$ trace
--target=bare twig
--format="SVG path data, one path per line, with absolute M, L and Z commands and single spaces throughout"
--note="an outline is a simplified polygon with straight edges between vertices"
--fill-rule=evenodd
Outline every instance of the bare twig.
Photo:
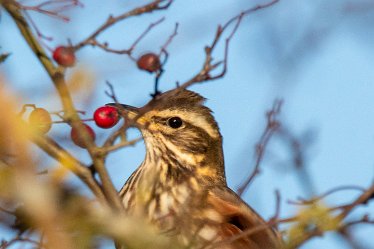
M 29 16 L 29 11 L 32 11 L 38 13 L 47 15 L 61 20 L 67 22 L 68 22 L 70 18 L 60 13 L 68 9 L 73 8 L 77 6 L 84 6 L 77 0 L 62 0 L 60 1 L 46 1 L 39 4 L 33 6 L 29 6 L 16 1 L 12 1 L 14 5 L 16 5 L 18 9 L 22 11 L 25 17 L 32 27 L 40 41 L 45 47 L 48 47 L 43 40 L 51 41 L 53 38 L 49 36 L 44 35 L 40 30 L 30 15 Z
M 308 165 L 306 159 L 307 150 L 311 143 L 310 139 L 298 136 L 293 134 L 284 124 L 280 130 L 276 133 L 282 140 L 283 143 L 284 141 L 288 147 L 289 145 L 290 154 L 292 157 L 292 164 L 291 164 L 294 168 L 296 174 L 305 193 L 311 196 L 315 193 L 315 188 L 314 183 L 309 173 Z
M 177 23 L 176 22 L 175 27 L 173 33 L 172 33 L 164 44 L 164 46 L 163 44 L 160 50 L 159 55 L 160 57 L 162 53 L 163 53 L 167 55 L 168 55 L 167 50 L 167 48 L 170 44 L 174 38 L 178 33 L 178 28 L 179 24 Z M 164 61 L 162 64 L 163 64 L 166 62 Z
M 128 141 L 126 140 L 111 146 L 102 147 L 102 148 L 105 152 L 106 153 L 112 152 L 118 150 L 118 149 L 134 145 L 138 142 L 142 140 L 142 138 L 141 137 Z
M 338 233 L 347 243 L 352 249 L 364 249 L 368 248 L 364 246 L 364 244 L 358 242 L 361 242 L 357 240 L 352 232 L 352 228 L 357 225 L 374 225 L 374 220 L 370 220 L 368 216 L 369 215 L 365 215 L 360 219 L 348 222 L 346 222 L 343 226 L 338 229 Z
M 0 53 L 0 64 L 4 62 L 5 62 L 5 60 L 12 54 L 8 53 Z
M 343 207 L 345 208 L 342 208 L 342 212 L 337 216 L 341 219 L 343 219 L 347 216 L 358 206 L 362 204 L 365 204 L 370 200 L 374 198 L 374 183 L 354 201 L 350 204 Z
M 119 103 L 115 93 L 113 85 L 108 81 L 106 81 L 107 86 L 108 84 L 109 90 L 110 91 L 105 91 L 105 94 L 112 99 L 115 103 Z
M 350 222 L 343 222 L 346 217 L 351 214 L 354 209 L 360 206 L 367 204 L 370 200 L 374 198 L 374 184 L 372 184 L 352 202 L 348 204 L 342 205 L 337 206 L 329 208 L 329 212 L 340 212 L 336 216 L 332 216 L 336 220 L 341 222 L 341 223 L 335 232 L 339 232 L 342 229 L 346 229 L 351 226 L 359 224 L 374 224 L 374 221 L 370 220 L 366 214 L 361 219 Z M 292 248 L 297 248 L 314 237 L 323 235 L 324 231 L 317 226 L 303 233 L 302 237 L 297 239 L 297 241 L 292 243 Z M 280 219 L 276 221 L 278 224 L 285 223 L 294 222 L 298 222 L 299 216 L 297 215 L 292 217 Z M 330 214 L 333 215 L 333 213 Z
M 26 11 L 32 11 L 50 16 L 56 18 L 60 19 L 64 21 L 69 21 L 68 17 L 61 14 L 61 12 L 65 11 L 72 8 L 79 6 L 81 7 L 84 5 L 77 0 L 64 0 L 62 1 L 46 1 L 36 5 L 32 6 L 28 6 L 17 2 L 18 7 L 23 10 Z
M 64 107 L 65 119 L 74 123 L 73 126 L 78 126 L 82 125 L 73 103 L 63 75 L 60 70 L 56 68 L 45 53 L 44 49 L 40 46 L 38 42 L 33 35 L 27 22 L 20 11 L 17 4 L 14 3 L 14 1 L 6 1 L 3 5 L 15 21 L 19 29 L 31 48 L 42 64 L 51 78 L 60 96 L 60 98 Z M 86 130 L 83 127 L 82 130 Z
M 43 245 L 40 241 L 34 240 L 30 238 L 21 236 L 22 235 L 16 235 L 15 237 L 8 241 L 3 240 L 0 245 L 0 249 L 4 249 L 9 248 L 15 244 L 17 243 L 24 242 L 32 244 L 35 246 L 37 246 L 39 248 L 45 248 L 44 243 Z
M 263 159 L 266 148 L 270 139 L 273 135 L 280 127 L 280 123 L 278 119 L 278 116 L 281 110 L 282 104 L 283 102 L 280 100 L 276 100 L 273 104 L 272 109 L 266 113 L 267 119 L 267 124 L 264 131 L 261 136 L 259 141 L 256 145 L 256 157 L 252 173 L 249 176 L 242 185 L 238 188 L 237 193 L 241 196 L 248 187 L 255 177 L 259 174 L 260 170 L 260 165 Z
M 270 218 L 269 222 L 272 222 L 274 219 L 275 221 L 279 219 L 281 204 L 281 196 L 279 190 L 277 190 L 275 191 L 276 199 L 276 206 L 274 215 Z M 278 223 L 275 222 L 274 225 L 274 226 L 277 230 L 278 226 Z
M 28 24 L 15 1 L 11 0 L 2 3 L 5 9 L 12 17 L 16 23 L 22 35 L 28 43 L 31 48 L 46 70 L 56 88 L 65 111 L 64 119 L 74 128 L 78 130 L 82 137 L 86 147 L 91 157 L 102 182 L 102 186 L 101 187 L 105 195 L 106 199 L 115 210 L 122 210 L 122 205 L 117 194 L 117 192 L 109 176 L 104 164 L 104 159 L 100 153 L 97 153 L 96 147 L 90 136 L 84 126 L 74 106 L 69 90 L 65 81 L 63 72 L 60 68 L 56 68 L 36 39 L 30 29 Z M 66 156 L 61 147 L 54 143 L 45 143 L 46 141 L 39 136 L 33 138 L 36 143 L 42 142 L 40 146 L 48 153 L 54 152 L 55 158 L 62 153 Z M 98 198 L 101 198 L 102 192 L 98 190 L 100 187 L 92 177 L 92 175 L 88 169 L 85 171 L 78 171 L 82 180 L 87 183 L 91 184 L 90 187 L 95 187 L 94 193 L 99 195 Z M 74 160 L 74 159 L 69 156 L 69 160 Z M 53 146 L 50 150 L 48 146 Z M 83 167 L 78 167 L 78 169 L 83 169 Z
M 98 199 L 101 203 L 105 204 L 105 198 L 99 184 L 92 176 L 88 168 L 84 164 L 80 162 L 71 155 L 50 138 L 38 136 L 40 135 L 30 134 L 32 140 L 42 149 L 50 156 L 55 159 L 59 162 L 63 162 L 62 165 L 74 173 L 88 186 Z
M 35 109 L 36 107 L 36 105 L 34 104 L 25 104 L 23 105 L 21 111 L 17 114 L 20 116 L 24 115 L 24 114 L 26 111 L 28 107 Z
M 76 44 L 74 47 L 77 50 L 87 45 L 95 45 L 96 38 L 104 31 L 106 30 L 113 25 L 117 23 L 130 17 L 137 16 L 141 15 L 145 13 L 150 13 L 154 11 L 167 9 L 171 4 L 174 0 L 155 0 L 148 4 L 134 9 L 118 16 L 109 16 L 107 20 L 95 31 L 92 34 L 82 41 Z
M 132 56 L 133 49 L 134 50 L 137 45 L 153 28 L 159 24 L 164 21 L 165 18 L 162 18 L 157 21 L 153 23 L 150 24 L 147 28 L 133 43 L 128 49 L 124 49 L 120 50 L 109 48 L 109 44 L 107 43 L 101 43 L 96 40 L 97 39 L 92 39 L 90 45 L 99 47 L 105 51 L 112 53 L 121 54 L 127 54 L 133 61 L 137 60 Z
M 355 190 L 363 192 L 365 192 L 365 190 L 363 187 L 357 186 L 338 186 L 322 194 L 309 199 L 298 198 L 298 201 L 288 201 L 288 203 L 296 205 L 309 205 L 317 202 L 321 200 L 334 193 L 346 190 Z
M 264 8 L 269 7 L 274 4 L 280 0 L 274 0 L 266 4 L 259 5 L 247 10 L 232 18 L 221 27 L 220 25 L 217 29 L 216 34 L 211 45 L 206 47 L 205 50 L 206 57 L 202 67 L 201 71 L 189 80 L 182 84 L 178 84 L 177 89 L 183 89 L 188 87 L 195 83 L 216 79 L 224 76 L 226 69 L 228 50 L 229 44 L 231 40 L 236 32 L 241 22 L 243 17 L 251 13 Z M 232 23 L 236 23 L 226 39 L 225 54 L 223 61 L 212 63 L 212 55 L 213 51 L 217 45 L 223 33 Z M 119 130 L 111 135 L 104 144 L 105 146 L 112 145 L 117 138 L 124 132 L 125 132 L 127 128 L 131 126 L 135 120 L 133 120 L 126 124 Z M 76 45 L 76 49 L 77 49 L 88 44 L 94 40 L 96 36 L 100 34 L 104 30 L 111 25 L 105 24 L 88 38 L 84 41 Z M 163 47 L 161 47 L 161 52 L 159 53 L 165 52 L 167 46 L 172 40 L 177 33 L 178 24 L 176 24 L 175 31 L 169 38 Z M 223 63 L 224 65 L 223 70 L 218 74 L 214 76 L 210 75 L 211 71 Z M 151 96 L 156 97 L 158 92 L 158 81 L 160 74 L 157 76 L 156 74 L 155 89 L 155 93 Z M 164 7 L 168 7 L 172 1 L 167 1 L 168 3 Z M 154 8 L 154 4 L 153 7 L 146 7 L 147 10 Z M 112 22 L 120 20 L 116 18 Z M 150 4 L 152 4 L 161 1 L 156 1 Z M 138 118 L 143 114 L 139 114 L 137 118 Z
M 10 215 L 14 215 L 14 212 L 7 209 L 1 206 L 0 207 L 0 212 L 3 212 Z
M 292 217 L 280 219 L 275 217 L 279 216 L 278 215 L 276 210 L 276 214 L 265 224 L 258 226 L 256 226 L 241 233 L 233 236 L 228 239 L 214 243 L 207 248 L 214 248 L 219 245 L 228 244 L 233 242 L 239 239 L 261 231 L 270 227 L 275 227 L 280 224 L 285 223 L 293 222 L 297 222 L 299 219 L 298 215 Z M 353 202 L 347 205 L 343 205 L 335 207 L 330 209 L 330 211 L 340 210 L 341 212 L 336 218 L 343 220 L 347 215 L 351 213 L 354 208 L 367 203 L 369 200 L 374 198 L 374 185 L 372 185 Z M 302 238 L 299 238 L 297 242 L 292 244 L 292 248 L 297 248 L 304 243 L 314 237 L 323 235 L 324 231 L 320 230 L 318 226 L 314 228 L 304 232 Z M 345 229 L 350 226 L 360 224 L 374 224 L 374 221 L 369 219 L 368 215 L 364 215 L 361 219 L 351 222 L 343 223 L 337 231 L 338 233 L 342 227 Z
M 173 39 L 177 34 L 178 27 L 178 23 L 176 23 L 174 31 L 169 37 L 165 43 L 161 48 L 159 53 L 158 55 L 159 59 L 163 53 L 164 55 L 164 57 L 161 63 L 161 67 L 156 71 L 154 85 L 154 93 L 150 95 L 154 98 L 161 93 L 158 89 L 159 89 L 159 84 L 161 76 L 162 76 L 164 71 L 163 67 L 166 63 L 169 56 L 169 54 L 167 51 L 167 46 L 171 43 Z
M 147 28 L 135 41 L 131 46 L 129 50 L 132 51 L 136 46 L 146 35 L 149 31 L 153 29 L 153 27 L 154 27 L 159 24 L 165 20 L 165 18 L 164 17 L 159 20 L 155 22 L 150 24 Z
M 194 84 L 217 79 L 223 77 L 227 71 L 228 53 L 230 42 L 238 29 L 243 18 L 248 15 L 259 10 L 269 7 L 273 5 L 280 0 L 273 0 L 268 3 L 258 5 L 242 12 L 238 15 L 232 18 L 228 21 L 222 26 L 218 26 L 215 37 L 210 45 L 205 47 L 205 59 L 202 67 L 200 71 L 194 76 L 189 80 L 179 86 L 181 88 L 186 88 Z M 234 26 L 230 33 L 225 40 L 224 56 L 223 60 L 217 62 L 213 62 L 213 57 L 212 57 L 214 50 L 221 39 L 223 33 L 233 24 Z M 212 71 L 219 67 L 222 64 L 222 70 L 215 75 L 211 75 Z
M 221 246 L 230 244 L 239 239 L 258 233 L 262 231 L 270 228 L 274 226 L 277 222 L 276 220 L 272 220 L 268 222 L 260 225 L 255 226 L 240 233 L 234 235 L 225 240 L 216 242 L 211 244 L 207 247 L 204 249 L 212 249 L 221 247 Z

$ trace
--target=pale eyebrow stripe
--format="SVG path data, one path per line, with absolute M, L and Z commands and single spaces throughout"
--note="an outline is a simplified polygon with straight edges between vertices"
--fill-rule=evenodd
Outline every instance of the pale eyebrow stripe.
M 175 116 L 179 116 L 180 117 L 187 122 L 196 126 L 207 132 L 212 138 L 216 139 L 219 137 L 219 133 L 217 129 L 212 125 L 201 115 L 195 112 L 190 112 L 179 110 L 164 110 L 157 113 L 157 116 L 164 118 Z

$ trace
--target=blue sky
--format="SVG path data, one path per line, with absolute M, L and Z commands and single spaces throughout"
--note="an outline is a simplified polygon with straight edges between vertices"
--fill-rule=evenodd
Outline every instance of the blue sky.
M 284 100 L 281 118 L 283 123 L 297 136 L 310 132 L 313 143 L 307 149 L 307 168 L 314 183 L 316 195 L 335 187 L 343 185 L 357 185 L 365 187 L 371 184 L 374 174 L 374 75 L 373 30 L 374 8 L 350 8 L 349 2 L 359 5 L 367 1 L 328 1 L 281 0 L 276 6 L 256 13 L 244 19 L 230 47 L 228 72 L 223 79 L 191 87 L 208 99 L 207 104 L 214 112 L 223 136 L 227 176 L 229 184 L 234 190 L 249 173 L 253 164 L 254 146 L 266 124 L 265 112 L 276 98 Z M 200 69 L 204 58 L 204 46 L 212 41 L 216 27 L 241 11 L 263 1 L 224 1 L 204 0 L 193 4 L 189 1 L 176 1 L 167 11 L 128 20 L 115 26 L 100 36 L 99 40 L 109 42 L 110 46 L 120 49 L 127 48 L 148 25 L 162 17 L 166 17 L 165 21 L 154 29 L 136 48 L 135 56 L 150 51 L 157 51 L 171 33 L 176 22 L 180 24 L 178 34 L 168 49 L 170 54 L 160 86 L 161 90 L 167 90 L 175 86 L 176 81 L 185 82 Z M 153 79 L 151 75 L 137 70 L 135 64 L 125 56 L 107 54 L 98 49 L 86 48 L 77 53 L 78 61 L 77 67 L 71 70 L 85 69 L 93 73 L 95 86 L 94 97 L 85 102 L 78 96 L 74 96 L 77 107 L 91 113 L 99 106 L 111 101 L 104 93 L 106 79 L 112 83 L 120 100 L 124 103 L 139 106 L 146 103 L 153 88 Z M 61 109 L 50 80 L 28 48 L 8 16 L 4 14 L 1 18 L 0 39 L 1 51 L 13 53 L 8 61 L 0 66 L 0 73 L 12 84 L 8 86 L 19 98 L 21 103 L 33 103 L 51 110 Z M 302 196 L 307 197 L 291 165 L 289 151 L 284 142 L 276 138 L 270 145 L 264 161 L 261 166 L 261 174 L 243 197 L 259 212 L 267 218 L 273 214 L 275 206 L 274 190 L 279 188 L 282 198 L 281 217 L 288 217 L 296 211 L 297 207 L 287 204 L 287 200 Z M 92 0 L 83 2 L 86 7 L 66 13 L 72 18 L 70 24 L 39 15 L 32 15 L 39 28 L 46 34 L 55 39 L 47 44 L 52 47 L 65 43 L 70 38 L 74 44 L 84 38 L 106 19 L 109 13 L 118 14 L 130 9 L 146 1 L 106 1 Z M 109 169 L 116 187 L 120 188 L 129 175 L 143 159 L 144 153 L 143 143 L 115 153 L 108 158 Z M 315 239 L 301 248 L 350 248 L 335 235 L 328 235 L 322 238 Z M 88 158 L 84 151 L 76 148 L 68 139 L 68 127 L 55 125 L 52 135 L 62 138 L 62 143 L 82 158 Z M 374 233 L 374 228 L 363 225 L 357 229 L 357 239 L 367 248 L 374 248 L 374 242 L 366 238 Z M 358 192 L 348 191 L 336 194 L 327 199 L 326 203 L 331 205 L 342 204 L 356 197 Z M 100 138 L 110 133 L 96 128 Z M 222 58 L 222 46 L 213 57 Z M 131 136 L 138 136 L 138 131 L 130 130 Z M 372 202 L 369 208 L 358 213 L 366 212 L 374 207 Z

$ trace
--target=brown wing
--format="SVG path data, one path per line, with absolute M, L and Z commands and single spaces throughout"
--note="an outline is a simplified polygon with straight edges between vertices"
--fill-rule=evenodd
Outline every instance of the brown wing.
M 214 189 L 209 192 L 208 199 L 208 205 L 212 207 L 223 217 L 220 230 L 220 236 L 223 241 L 227 239 L 227 243 L 221 243 L 221 245 L 216 247 L 221 249 L 276 249 L 281 248 L 281 243 L 280 236 L 271 228 L 266 226 L 266 222 L 253 210 L 245 203 L 231 190 L 227 188 L 223 189 Z M 248 236 L 239 236 L 244 232 L 258 227 L 255 233 L 252 233 Z

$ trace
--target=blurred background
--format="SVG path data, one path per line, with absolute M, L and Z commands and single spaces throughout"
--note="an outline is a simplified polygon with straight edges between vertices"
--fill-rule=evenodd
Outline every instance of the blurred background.
M 214 112 L 223 136 L 227 178 L 230 187 L 235 190 L 253 170 L 255 155 L 255 146 L 266 126 L 266 111 L 270 109 L 275 99 L 283 100 L 280 120 L 287 133 L 274 136 L 266 150 L 260 173 L 243 197 L 256 210 L 267 219 L 274 214 L 276 205 L 275 190 L 279 190 L 281 195 L 281 217 L 293 216 L 301 206 L 286 203 L 299 197 L 309 198 L 339 186 L 355 186 L 368 187 L 374 180 L 374 28 L 374 0 L 281 0 L 276 5 L 249 15 L 242 22 L 230 45 L 227 75 L 222 79 L 190 87 L 208 99 L 207 104 Z M 178 34 L 168 47 L 169 57 L 160 81 L 160 90 L 165 91 L 174 88 L 177 82 L 183 83 L 199 71 L 204 61 L 204 47 L 212 42 L 217 27 L 242 11 L 265 1 L 244 0 L 230 1 L 175 1 L 168 10 L 131 18 L 114 26 L 99 36 L 98 41 L 109 43 L 110 48 L 127 49 L 149 24 L 165 16 L 165 21 L 154 28 L 135 48 L 133 56 L 137 57 L 146 52 L 157 52 L 173 32 L 175 23 L 179 23 Z M 120 102 L 140 107 L 150 100 L 154 85 L 154 76 L 137 69 L 136 64 L 125 55 L 111 54 L 96 48 L 86 47 L 77 53 L 78 65 L 68 71 L 70 77 L 80 84 L 73 83 L 75 107 L 88 113 L 83 118 L 90 118 L 96 108 L 112 101 L 104 92 L 108 89 L 106 81 L 111 83 Z M 34 104 L 52 111 L 62 110 L 55 90 L 46 73 L 28 47 L 11 19 L 2 10 L 0 24 L 0 53 L 12 53 L 5 63 L 0 64 L 0 75 L 8 84 L 5 88 L 17 96 L 20 108 L 25 104 Z M 42 34 L 52 37 L 51 41 L 44 40 L 46 47 L 78 43 L 92 33 L 110 14 L 118 15 L 147 2 L 138 0 L 116 1 L 83 0 L 84 8 L 78 7 L 63 13 L 71 19 L 68 23 L 37 13 L 29 13 Z M 107 165 L 115 185 L 119 189 L 144 158 L 145 149 L 141 141 L 138 145 L 110 154 Z M 55 124 L 50 135 L 59 139 L 62 145 L 84 161 L 90 162 L 86 151 L 74 145 L 70 140 L 69 127 L 65 124 Z M 305 249 L 320 248 L 351 248 L 344 239 L 333 233 L 328 233 L 321 238 L 314 239 L 301 247 Z M 374 248 L 374 225 L 357 225 L 353 231 L 354 239 L 361 248 Z M 340 205 L 352 201 L 360 192 L 349 190 L 338 192 L 325 199 L 326 205 Z M 35 157 L 40 157 L 42 170 L 56 164 L 35 148 Z M 360 208 L 348 218 L 353 220 L 374 209 L 373 201 L 367 208 Z M 111 131 L 96 129 L 99 145 Z M 220 61 L 223 57 L 223 42 L 214 53 L 213 58 Z M 83 192 L 88 190 L 73 176 L 70 183 L 79 186 Z M 135 138 L 140 135 L 138 131 L 131 129 L 128 136 Z M 11 232 L 3 231 L 0 238 L 11 236 Z M 21 1 L 25 4 L 32 5 L 39 1 Z

